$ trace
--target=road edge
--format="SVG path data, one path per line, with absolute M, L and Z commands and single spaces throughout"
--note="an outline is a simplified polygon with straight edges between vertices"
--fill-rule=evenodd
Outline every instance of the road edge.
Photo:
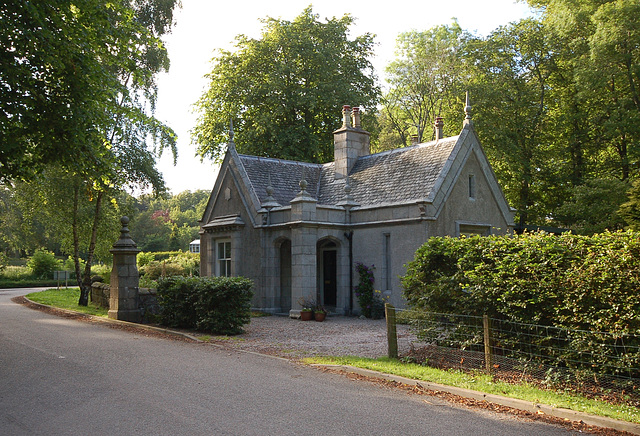
M 580 421 L 586 424 L 601 427 L 609 428 L 634 434 L 640 435 L 640 424 L 633 423 L 600 416 L 574 410 L 554 407 L 549 405 L 541 404 L 467 389 L 407 378 L 372 370 L 364 369 L 346 365 L 312 364 L 310 366 L 344 371 L 368 377 L 372 377 L 435 391 L 441 391 L 467 398 L 484 401 L 533 413 L 543 413 L 553 417 L 575 421 Z

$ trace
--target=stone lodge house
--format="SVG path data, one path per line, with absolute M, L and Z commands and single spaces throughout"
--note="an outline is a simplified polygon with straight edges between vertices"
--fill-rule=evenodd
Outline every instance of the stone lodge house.
M 244 276 L 255 281 L 253 308 L 274 313 L 288 313 L 293 317 L 299 315 L 301 298 L 314 298 L 335 314 L 357 314 L 359 309 L 353 288 L 357 285 L 356 262 L 375 267 L 375 287 L 395 306 L 404 307 L 399 276 L 405 275 L 405 264 L 413 259 L 416 250 L 431 236 L 489 235 L 510 233 L 513 228 L 513 211 L 507 203 L 476 135 L 467 104 L 465 121 L 459 136 L 442 138 L 442 118 L 436 120 L 434 141 L 370 155 L 369 134 L 360 127 L 359 108 L 343 107 L 343 126 L 334 133 L 335 161 L 323 165 L 238 154 L 233 143 L 233 134 L 201 222 L 201 275 Z

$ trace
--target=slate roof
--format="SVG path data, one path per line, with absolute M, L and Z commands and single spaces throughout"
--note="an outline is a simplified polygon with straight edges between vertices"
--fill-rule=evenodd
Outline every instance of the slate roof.
M 458 140 L 458 136 L 431 142 L 361 157 L 356 162 L 350 173 L 351 194 L 355 202 L 361 206 L 371 206 L 402 203 L 425 199 L 429 196 L 447 161 L 450 157 Z M 345 179 L 335 180 L 335 166 L 334 162 L 322 165 L 243 155 L 238 155 L 254 191 L 261 202 L 267 197 L 266 188 L 271 178 L 271 185 L 274 189 L 273 197 L 282 206 L 287 206 L 300 190 L 299 183 L 303 175 L 308 184 L 306 191 L 322 205 L 337 205 L 345 199 L 344 187 Z

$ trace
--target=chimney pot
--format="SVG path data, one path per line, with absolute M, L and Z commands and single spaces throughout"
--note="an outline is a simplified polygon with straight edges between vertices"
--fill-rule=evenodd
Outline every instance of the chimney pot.
M 343 105 L 342 114 L 343 112 L 343 127 L 351 127 L 351 119 L 350 121 L 351 115 L 351 109 L 349 105 Z
M 441 117 L 436 117 L 436 120 L 434 125 L 435 131 L 435 141 L 439 140 L 443 138 L 443 129 L 444 125 L 443 118 Z
M 361 128 L 360 111 L 359 107 L 353 107 L 352 113 L 353 115 L 353 126 L 358 129 Z

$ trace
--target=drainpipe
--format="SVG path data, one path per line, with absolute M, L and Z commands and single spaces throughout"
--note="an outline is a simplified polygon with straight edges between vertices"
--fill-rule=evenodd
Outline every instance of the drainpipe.
M 349 242 L 349 314 L 350 317 L 353 313 L 353 244 L 352 240 L 353 236 L 353 230 L 348 230 L 350 231 L 343 233 Z

